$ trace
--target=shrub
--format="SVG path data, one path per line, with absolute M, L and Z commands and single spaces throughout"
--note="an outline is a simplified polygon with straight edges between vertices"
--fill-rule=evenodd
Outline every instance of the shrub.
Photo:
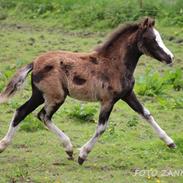
M 5 9 L 10 9 L 15 7 L 16 6 L 16 2 L 11 0 L 0 0 L 0 8 Z
M 65 110 L 65 111 L 67 114 L 68 115 L 73 118 L 74 118 L 84 121 L 94 121 L 94 117 L 97 111 L 96 107 L 94 105 L 86 104 L 81 104 L 79 103 L 74 105 L 70 108 Z
M 127 122 L 127 126 L 131 128 L 134 127 L 136 127 L 138 124 L 138 118 L 135 116 L 131 117 Z
M 155 1 L 151 0 L 144 0 L 141 7 L 139 1 L 133 0 L 126 1 L 124 0 L 88 0 L 90 1 L 80 0 L 75 1 L 73 0 L 61 0 L 63 1 L 55 0 L 51 1 L 45 0 L 0 0 L 0 10 L 2 9 L 5 13 L 2 14 L 2 19 L 12 15 L 19 18 L 28 18 L 28 19 L 53 17 L 58 18 L 60 23 L 71 28 L 76 28 L 93 27 L 98 29 L 111 28 L 115 27 L 120 24 L 127 21 L 133 21 L 139 19 L 139 17 L 146 16 L 158 17 L 164 24 L 169 25 L 183 25 L 183 1 L 181 0 L 170 1 L 158 0 Z
M 36 117 L 32 117 L 31 115 L 27 116 L 26 118 L 22 123 L 20 127 L 20 130 L 28 132 L 34 132 L 45 129 L 44 124 L 43 126 L 42 122 L 39 121 Z
M 166 97 L 158 97 L 157 99 L 162 109 L 169 109 L 167 110 L 172 109 L 183 109 L 183 98 L 181 97 L 176 98 L 170 97 L 166 98 L 168 97 L 164 98 Z
M 160 75 L 159 73 L 154 71 L 150 69 L 147 69 L 144 75 L 141 75 L 137 80 L 136 90 L 139 95 L 143 95 L 152 96 L 159 95 L 164 93 L 166 87 L 165 86 L 163 80 L 162 80 Z
M 183 75 L 181 69 L 168 70 L 163 74 L 161 74 L 157 71 L 155 71 L 151 69 L 147 69 L 145 72 L 145 74 L 141 75 L 137 80 L 137 84 L 135 88 L 138 94 L 141 95 L 154 96 L 158 95 L 165 94 L 166 89 L 171 88 L 172 88 L 179 91 L 183 89 Z
M 180 69 L 176 69 L 172 70 L 167 70 L 164 75 L 164 84 L 167 84 L 172 85 L 173 88 L 178 91 L 183 89 L 183 77 L 182 70 Z
M 160 17 L 162 18 L 162 22 L 163 22 L 167 25 L 178 25 L 182 26 L 183 24 L 183 1 L 181 0 L 175 0 L 177 1 L 167 2 L 169 1 L 165 2 L 161 2 L 161 6 L 164 6 L 160 12 Z
M 3 20 L 7 18 L 8 17 L 7 13 L 0 8 L 0 20 Z

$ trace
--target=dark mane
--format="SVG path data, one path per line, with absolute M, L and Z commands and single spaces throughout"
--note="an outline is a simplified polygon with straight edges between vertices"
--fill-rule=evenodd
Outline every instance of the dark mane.
M 115 30 L 110 34 L 106 41 L 104 41 L 101 45 L 97 46 L 94 50 L 98 52 L 102 52 L 106 50 L 108 49 L 106 48 L 109 48 L 113 43 L 114 42 L 120 37 L 121 37 L 121 35 L 126 33 L 128 32 L 132 32 L 138 29 L 139 25 L 138 23 L 132 23 L 134 24 L 129 24 L 121 25 Z

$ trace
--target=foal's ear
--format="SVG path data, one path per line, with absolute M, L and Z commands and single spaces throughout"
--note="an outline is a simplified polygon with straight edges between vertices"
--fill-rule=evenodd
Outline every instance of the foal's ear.
M 145 18 L 140 24 L 140 27 L 143 29 L 148 29 L 146 28 L 153 27 L 155 24 L 155 20 L 149 17 Z

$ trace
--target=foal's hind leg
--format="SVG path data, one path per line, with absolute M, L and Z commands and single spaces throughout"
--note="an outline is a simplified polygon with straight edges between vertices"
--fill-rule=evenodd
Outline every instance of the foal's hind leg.
M 51 98 L 49 101 L 47 99 L 49 98 L 45 97 L 46 103 L 44 107 L 38 114 L 38 118 L 42 121 L 44 122 L 44 123 L 48 128 L 51 131 L 57 135 L 61 141 L 65 149 L 65 150 L 69 157 L 69 159 L 74 159 L 72 158 L 73 152 L 73 147 L 71 143 L 70 138 L 54 124 L 51 120 L 51 119 L 53 115 L 63 103 L 65 99 L 65 98 L 60 99 L 56 101 L 53 101 L 55 100 Z
M 106 102 L 102 104 L 101 105 L 101 110 L 99 115 L 99 119 L 97 128 L 94 134 L 90 140 L 84 145 L 81 147 L 79 156 L 78 161 L 78 162 L 81 166 L 86 159 L 89 153 L 92 149 L 99 138 L 102 134 L 106 130 L 108 122 L 108 119 L 112 110 L 114 103 L 114 102 L 109 101 L 111 102 Z
M 44 100 L 42 96 L 42 94 L 37 88 L 33 87 L 33 92 L 31 97 L 27 102 L 17 109 L 12 120 L 10 124 L 9 129 L 7 133 L 4 138 L 0 141 L 0 152 L 3 152 L 6 148 L 11 142 L 14 135 L 17 129 L 20 122 L 30 113 L 34 110 L 41 104 L 45 101 Z
M 161 129 L 161 128 L 154 119 L 150 112 L 144 107 L 142 106 L 136 97 L 135 93 L 132 91 L 131 93 L 124 98 L 121 99 L 124 100 L 133 110 L 137 112 L 141 115 L 142 115 L 143 118 L 148 121 L 149 124 L 154 128 L 155 132 L 159 135 L 160 139 L 161 139 L 166 143 L 168 147 L 173 148 L 177 147 L 176 146 L 172 139 L 167 135 L 165 131 Z

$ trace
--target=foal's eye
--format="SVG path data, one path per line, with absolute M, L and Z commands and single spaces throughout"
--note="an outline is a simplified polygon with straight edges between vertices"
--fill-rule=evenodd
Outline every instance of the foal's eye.
M 152 40 L 152 39 L 148 37 L 144 37 L 143 40 L 146 42 L 148 42 Z
M 156 41 L 156 38 L 152 37 L 147 37 L 146 36 L 145 41 Z

